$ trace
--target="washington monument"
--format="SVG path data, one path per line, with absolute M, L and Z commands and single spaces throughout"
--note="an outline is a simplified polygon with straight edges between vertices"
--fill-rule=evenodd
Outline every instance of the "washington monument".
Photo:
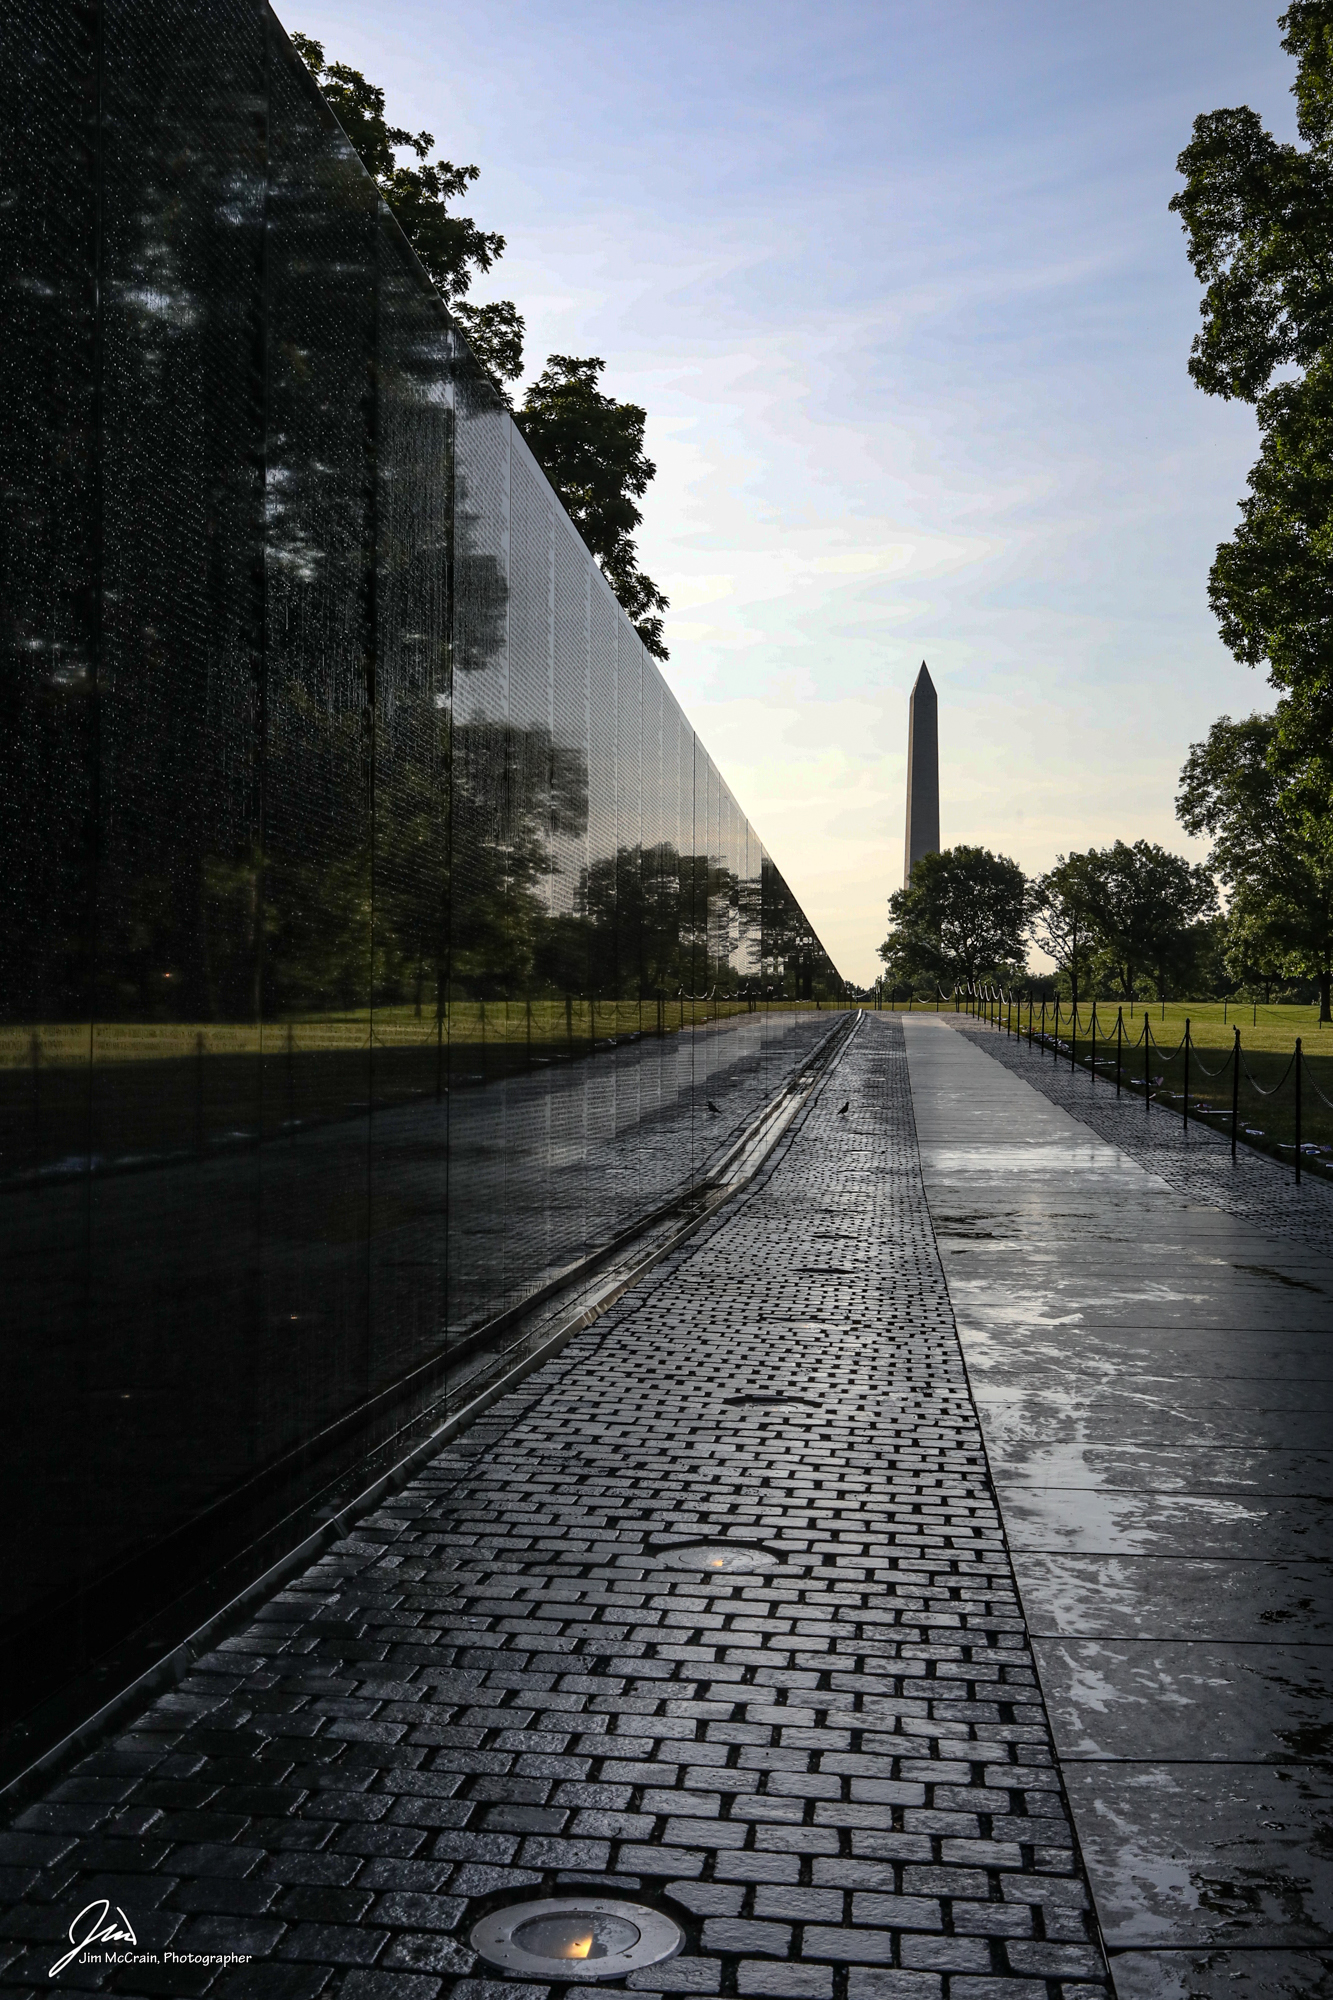
M 909 886 L 914 864 L 925 854 L 940 851 L 938 738 L 938 702 L 924 659 L 909 701 L 909 733 L 907 773 L 904 887 Z

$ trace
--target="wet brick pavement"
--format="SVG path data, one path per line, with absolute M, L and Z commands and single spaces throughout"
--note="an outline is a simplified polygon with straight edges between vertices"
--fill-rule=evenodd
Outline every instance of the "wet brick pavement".
M 5 1988 L 363 2000 L 538 2000 L 553 1989 L 489 1975 L 466 1946 L 476 1916 L 515 1897 L 595 1884 L 672 1909 L 687 1927 L 683 1954 L 629 1978 L 636 1992 L 772 1996 L 772 2000 L 1093 2000 L 1105 1980 L 922 1189 L 900 1025 L 871 1015 L 762 1175 L 613 1311 L 507 1399 L 115 1740 L 90 1756 L 0 1837 L 6 1899 Z M 132 1920 L 140 1950 L 181 1958 L 117 1969 L 81 1961 L 47 1978 L 74 1915 L 103 1896 Z M 779 1556 L 768 1572 L 731 1577 L 663 1564 L 671 1546 L 718 1537 Z M 250 1953 L 245 1965 L 191 1965 L 186 1954 Z

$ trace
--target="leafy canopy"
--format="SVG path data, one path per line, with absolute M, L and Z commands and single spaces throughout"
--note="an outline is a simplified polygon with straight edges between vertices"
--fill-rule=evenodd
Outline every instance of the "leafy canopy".
M 1032 939 L 1068 979 L 1074 1005 L 1091 974 L 1093 955 L 1099 940 L 1097 926 L 1097 881 L 1094 856 L 1089 854 L 1058 855 L 1055 866 L 1031 884 L 1029 926 Z
M 499 383 L 516 380 L 522 374 L 524 322 L 512 300 L 477 307 L 465 301 L 475 274 L 489 272 L 507 247 L 504 235 L 480 229 L 470 217 L 450 212 L 449 203 L 461 197 L 481 175 L 476 165 L 457 166 L 444 158 L 429 160 L 435 137 L 425 130 L 416 133 L 387 124 L 384 91 L 347 64 L 327 62 L 322 44 L 298 32 L 291 38 L 346 135 L 398 221 L 432 283 L 448 303 L 482 364 Z M 400 164 L 400 151 L 414 153 L 417 164 Z
M 1333 0 L 1295 0 L 1282 17 L 1283 46 L 1297 61 L 1296 96 L 1301 146 L 1276 142 L 1248 106 L 1221 109 L 1199 117 L 1177 164 L 1186 184 L 1169 205 L 1182 219 L 1192 266 L 1205 289 L 1188 369 L 1208 394 L 1256 403 L 1263 445 L 1235 537 L 1220 547 L 1210 575 L 1209 594 L 1226 645 L 1247 664 L 1268 663 L 1272 680 L 1295 697 L 1284 713 L 1283 731 L 1326 734 L 1333 719 L 1333 199 Z M 1284 367 L 1306 372 L 1272 387 L 1274 374 Z
M 1321 1020 L 1330 1019 L 1330 979 L 1333 969 L 1333 771 L 1328 757 L 1290 745 L 1280 714 L 1218 719 L 1203 742 L 1192 744 L 1181 778 L 1176 813 L 1189 832 L 1214 839 L 1210 864 L 1231 891 L 1224 948 L 1228 969 L 1238 978 L 1282 976 L 1316 979 L 1319 985 Z
M 506 239 L 448 208 L 480 177 L 478 167 L 428 159 L 435 142 L 431 132 L 413 132 L 387 123 L 384 91 L 348 65 L 328 62 L 321 43 L 297 33 L 292 39 L 345 133 L 398 221 L 426 271 L 507 403 L 506 384 L 522 377 L 525 323 L 512 300 L 475 305 L 465 299 L 475 275 L 490 271 L 506 247 Z M 599 389 L 603 359 L 553 355 L 524 398 L 521 416 L 524 435 L 650 654 L 666 660 L 662 615 L 670 602 L 639 567 L 633 533 L 643 519 L 636 504 L 657 470 L 643 452 L 646 412 L 638 405 L 619 402 Z M 398 162 L 403 150 L 415 155 L 416 165 Z
M 1144 839 L 1130 845 L 1122 841 L 1080 857 L 1086 865 L 1093 912 L 1093 930 L 1107 970 L 1113 973 L 1123 997 L 1132 997 L 1142 976 L 1149 975 L 1160 998 L 1189 974 L 1200 939 L 1200 930 L 1216 911 L 1216 892 L 1209 871 Z
M 1220 545 L 1209 578 L 1209 596 L 1224 642 L 1237 658 L 1250 666 L 1268 662 L 1271 680 L 1294 695 L 1284 714 L 1289 737 L 1293 728 L 1327 732 L 1333 698 L 1333 355 L 1321 356 L 1301 382 L 1283 382 L 1261 399 L 1259 410 L 1262 438 L 1260 457 L 1248 476 L 1250 495 L 1240 503 L 1241 523 L 1230 542 Z
M 520 414 L 523 432 L 651 654 L 667 659 L 661 614 L 670 602 L 639 568 L 633 534 L 643 518 L 635 502 L 645 491 L 657 468 L 643 453 L 646 413 L 641 406 L 617 401 L 600 390 L 599 379 L 606 363 L 600 358 L 554 354 L 525 396 Z
M 1000 978 L 1007 981 L 1024 968 L 1028 884 L 1018 863 L 980 847 L 963 846 L 924 855 L 913 865 L 910 884 L 888 899 L 892 930 L 879 950 L 892 981 L 911 985 L 925 980 L 949 986 Z

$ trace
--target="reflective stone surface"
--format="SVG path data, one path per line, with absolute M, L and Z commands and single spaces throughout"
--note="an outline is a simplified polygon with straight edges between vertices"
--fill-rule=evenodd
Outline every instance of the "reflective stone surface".
M 1320 1993 L 1328 1988 L 1326 1954 L 1308 1949 L 1333 1944 L 1333 1735 L 1333 1415 L 1333 1261 L 1307 1242 L 1264 1233 L 1208 1197 L 1191 1198 L 1184 1164 L 1168 1185 L 941 1022 L 905 1022 L 925 1181 L 1058 1753 L 1118 1992 L 1134 1999 Z
M 1061 1754 L 1093 1759 L 1186 1759 L 1272 1761 L 1296 1756 L 1319 1759 L 1333 1755 L 1333 1649 L 1326 1643 L 1292 1644 L 1276 1633 L 1254 1644 L 1195 1637 L 1185 1641 L 1073 1638 L 1033 1640 Z
M 1333 1805 L 1333 1783 L 1327 1769 L 1298 1764 L 1093 1764 L 1068 1761 L 1062 1769 L 1106 1943 L 1113 1948 L 1138 1944 L 1292 1946 L 1330 1944 L 1333 1867 L 1326 1834 Z
M 3 1388 L 9 1422 L 7 1645 L 24 1663 L 20 1710 L 240 1548 L 258 1547 L 365 1439 L 392 1431 L 400 1391 L 466 1335 L 653 1209 L 703 1171 L 829 1023 L 797 1009 L 838 989 L 819 943 L 423 275 L 273 16 L 256 0 L 118 0 L 81 14 L 40 0 L 4 17 L 3 263 L 0 810 L 0 1241 L 9 1310 Z
M 1328 2000 L 1333 1993 L 1333 1953 L 1268 1950 L 1232 1950 L 1223 1948 L 1185 1951 L 1123 1953 L 1114 1958 L 1117 2000 Z

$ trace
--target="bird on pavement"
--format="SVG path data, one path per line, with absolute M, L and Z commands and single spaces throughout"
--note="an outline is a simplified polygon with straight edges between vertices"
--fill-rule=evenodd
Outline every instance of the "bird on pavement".
M 707 1108 L 710 1113 L 719 1114 L 719 1107 L 711 1100 L 706 1100 Z
M 840 1107 L 837 1115 L 841 1116 L 846 1114 L 848 1112 L 850 1104 L 850 1100 L 848 1100 Z

